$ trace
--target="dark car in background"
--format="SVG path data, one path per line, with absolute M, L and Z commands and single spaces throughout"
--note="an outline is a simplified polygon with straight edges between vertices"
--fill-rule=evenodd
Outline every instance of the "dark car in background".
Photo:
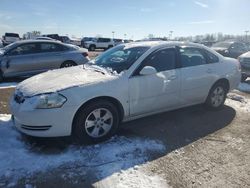
M 6 34 L 2 36 L 2 40 L 3 46 L 5 46 L 14 42 L 21 40 L 20 36 L 18 35 L 20 34 L 14 33 L 4 33 Z
M 59 41 L 63 42 L 61 37 L 57 34 L 45 34 L 41 36 L 44 37 L 48 37 Z
M 216 51 L 222 55 L 226 57 L 237 58 L 242 54 L 248 51 L 247 47 L 244 43 L 240 42 L 230 41 L 223 41 L 225 42 L 221 42 L 215 43 L 212 47 L 212 49 Z
M 65 44 L 61 42 L 45 40 L 25 40 L 16 42 L 6 46 L 6 47 L 0 49 L 0 83 L 4 78 L 15 77 L 25 77 L 37 74 L 48 70 L 67 67 L 83 64 L 89 62 L 88 54 L 88 50 L 86 49 L 75 46 L 76 45 Z
M 240 62 L 241 66 L 242 77 L 241 81 L 244 82 L 249 76 L 250 78 L 250 51 L 248 52 L 247 52 L 243 54 L 238 58 Z

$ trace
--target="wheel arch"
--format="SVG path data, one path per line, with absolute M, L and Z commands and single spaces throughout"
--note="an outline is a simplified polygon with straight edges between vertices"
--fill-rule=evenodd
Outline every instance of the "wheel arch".
M 224 84 L 227 90 L 227 93 L 230 89 L 230 83 L 228 79 L 226 78 L 221 78 L 215 82 L 212 86 L 211 88 L 215 85 L 219 83 L 220 83 Z
M 107 96 L 98 96 L 100 97 L 95 97 L 91 99 L 90 99 L 80 106 L 74 115 L 72 123 L 72 129 L 73 131 L 73 126 L 77 116 L 80 110 L 84 108 L 92 103 L 93 103 L 97 101 L 108 101 L 115 105 L 116 109 L 117 108 L 119 115 L 119 116 L 121 122 L 124 116 L 124 108 L 121 102 L 117 99 L 113 97 Z

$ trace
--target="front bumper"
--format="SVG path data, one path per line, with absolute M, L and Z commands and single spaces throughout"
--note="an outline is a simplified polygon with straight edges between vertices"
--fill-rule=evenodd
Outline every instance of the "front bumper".
M 71 135 L 72 124 L 74 115 L 73 110 L 71 107 L 66 107 L 51 109 L 28 109 L 22 108 L 22 105 L 26 105 L 24 104 L 20 104 L 16 103 L 12 98 L 11 102 L 11 106 L 12 118 L 14 124 L 19 131 L 23 133 L 31 136 L 40 137 L 54 137 L 67 136 Z

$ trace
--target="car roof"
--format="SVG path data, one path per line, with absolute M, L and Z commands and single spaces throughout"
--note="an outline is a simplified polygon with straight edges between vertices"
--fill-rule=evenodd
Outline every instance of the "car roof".
M 159 46 L 159 47 L 163 46 L 161 47 L 168 46 L 183 46 L 200 47 L 204 47 L 204 45 L 203 44 L 199 44 L 190 42 L 171 41 L 143 41 L 139 42 L 134 42 L 123 44 L 124 45 L 127 47 L 134 47 L 141 46 L 150 47 L 154 47 Z
M 20 44 L 33 43 L 45 43 L 43 42 L 49 43 L 62 44 L 61 42 L 50 40 L 35 40 L 31 39 L 33 40 L 23 40 L 15 42 L 16 44 Z

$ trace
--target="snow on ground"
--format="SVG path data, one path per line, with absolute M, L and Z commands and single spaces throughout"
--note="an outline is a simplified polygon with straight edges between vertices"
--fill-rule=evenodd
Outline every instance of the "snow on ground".
M 144 171 L 140 170 L 138 166 L 149 160 L 149 153 L 161 153 L 165 151 L 165 146 L 157 141 L 145 139 L 119 137 L 115 137 L 106 142 L 100 144 L 89 146 L 70 146 L 65 150 L 58 153 L 45 153 L 32 150 L 32 146 L 24 142 L 20 133 L 17 132 L 11 121 L 10 115 L 6 115 L 0 114 L 0 183 L 7 183 L 3 186 L 15 186 L 18 180 L 34 176 L 38 172 L 45 172 L 60 168 L 67 166 L 70 171 L 65 171 L 62 178 L 67 179 L 72 179 L 73 176 L 86 175 L 86 168 L 90 169 L 95 172 L 98 180 L 97 183 L 105 185 L 108 179 L 112 180 L 112 187 L 166 187 L 165 182 L 160 177 L 147 175 Z
M 227 100 L 225 102 L 226 105 L 233 107 L 236 111 L 245 112 L 250 112 L 250 100 L 241 95 L 233 93 L 229 93 L 227 97 Z
M 244 92 L 249 92 L 250 94 L 250 84 L 248 83 L 240 83 L 238 87 L 238 90 Z
M 5 83 L 0 83 L 0 89 L 12 88 L 16 87 L 18 83 L 16 82 L 7 82 Z

